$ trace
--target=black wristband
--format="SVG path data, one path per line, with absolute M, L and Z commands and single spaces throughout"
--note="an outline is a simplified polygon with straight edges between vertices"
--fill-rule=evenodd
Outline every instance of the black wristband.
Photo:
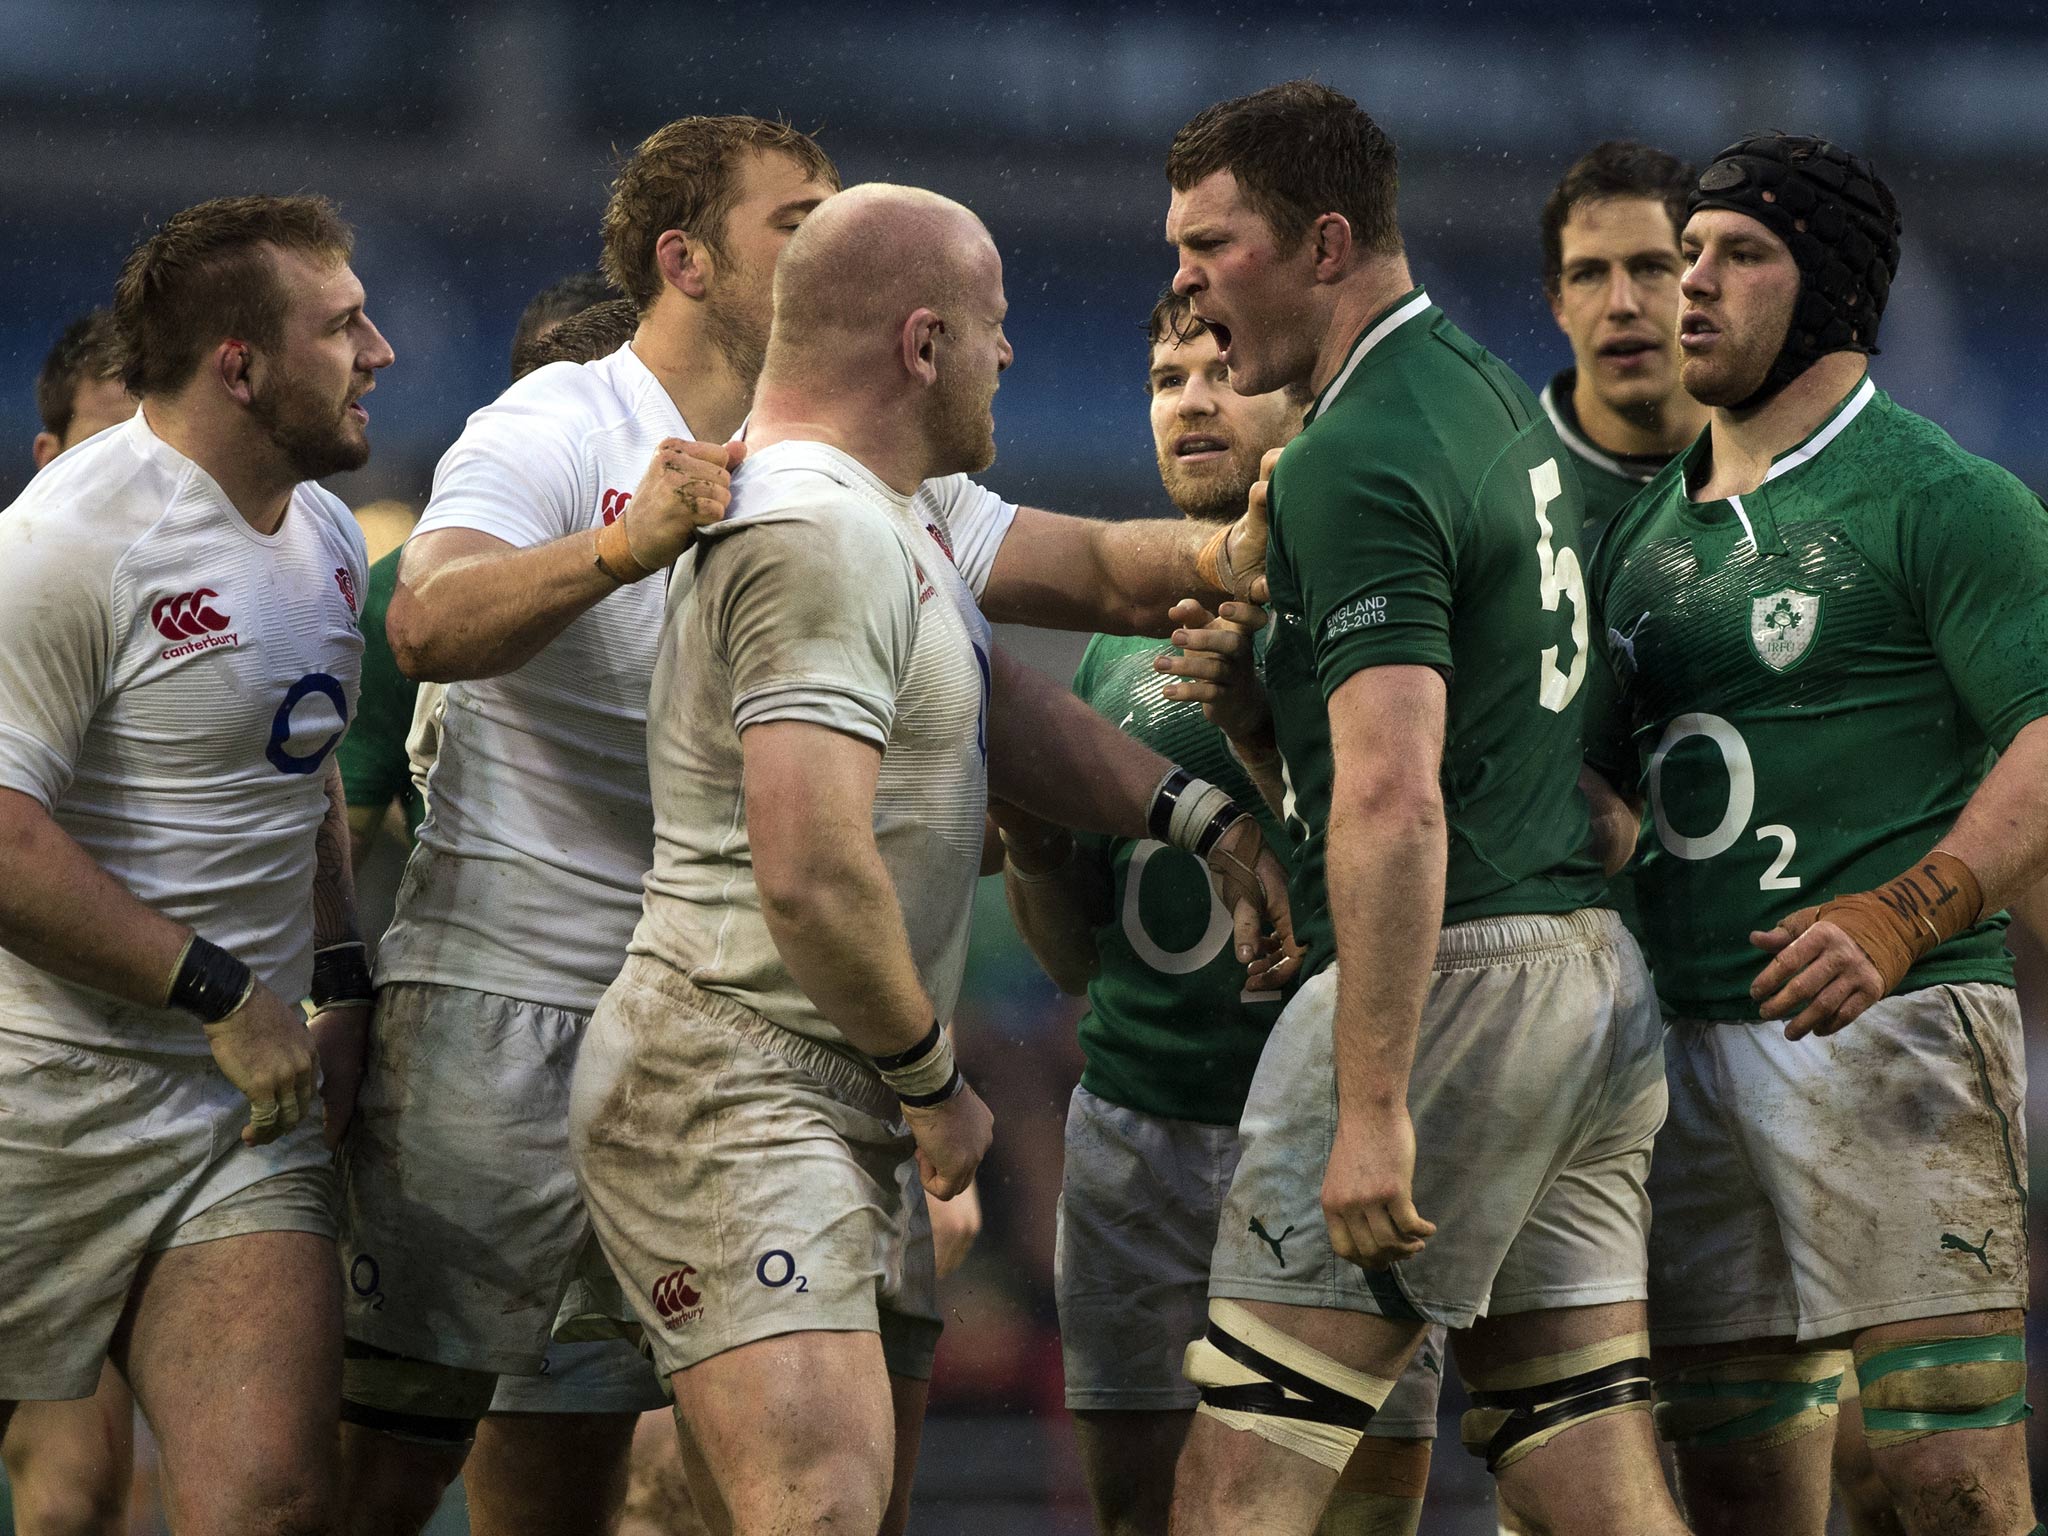
M 374 989 L 363 941 L 347 941 L 316 950 L 309 994 L 316 1010 L 335 1006 L 365 1004 L 373 1001 Z
M 219 1021 L 238 1009 L 254 989 L 254 978 L 249 968 L 232 954 L 205 939 L 194 934 L 181 956 L 168 993 L 167 1006 L 195 1013 L 205 1024 Z
M 874 1055 L 869 1058 L 878 1070 L 884 1073 L 901 1070 L 922 1059 L 938 1046 L 942 1033 L 940 1024 L 934 1019 L 930 1031 L 915 1045 L 903 1051 L 882 1055 Z
M 908 1107 L 923 1108 L 931 1107 L 946 1101 L 962 1090 L 965 1085 L 964 1077 L 956 1064 L 947 1082 L 939 1090 L 924 1094 L 898 1094 L 900 1104 Z
M 1148 829 L 1155 840 L 1169 842 L 1173 810 L 1181 795 L 1193 781 L 1193 776 L 1183 769 L 1175 768 L 1163 780 L 1157 788 L 1148 813 Z

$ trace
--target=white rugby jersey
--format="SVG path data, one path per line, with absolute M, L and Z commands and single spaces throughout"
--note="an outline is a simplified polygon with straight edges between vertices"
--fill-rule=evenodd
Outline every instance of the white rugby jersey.
M 378 957 L 379 981 L 431 981 L 581 1012 L 592 1011 L 623 960 L 641 908 L 641 884 L 653 857 L 654 825 L 647 778 L 646 710 L 668 581 L 656 576 L 611 594 L 580 615 L 539 654 L 510 674 L 449 685 L 425 820 Z M 622 512 L 663 438 L 693 436 L 661 383 L 628 346 L 594 363 L 553 363 L 526 376 L 475 415 L 437 468 L 433 495 L 416 532 L 464 526 L 526 548 L 599 526 Z M 979 593 L 1016 509 L 962 475 L 922 486 L 915 509 L 953 547 L 969 584 Z M 672 580 L 685 581 L 693 562 L 686 556 Z
M 356 618 L 368 577 L 364 539 L 345 505 L 315 484 L 297 486 L 279 529 L 267 536 L 252 530 L 208 473 L 157 437 L 141 414 L 58 457 L 0 517 L 0 785 L 37 798 L 85 851 L 138 898 L 236 955 L 286 1001 L 304 997 L 310 981 L 316 831 L 327 810 L 323 770 L 354 711 L 363 645 Z M 0 950 L 0 1029 L 81 1044 L 199 1055 L 208 1051 L 202 1028 L 185 1013 L 137 1006 L 61 981 Z
M 734 475 L 732 513 L 708 533 L 694 581 L 673 596 L 652 684 L 648 751 L 658 838 L 632 952 L 654 955 L 787 1029 L 836 1044 L 845 1040 L 798 986 L 781 958 L 762 914 L 746 823 L 741 732 L 754 725 L 787 720 L 815 722 L 883 749 L 873 815 L 876 844 L 895 887 L 919 976 L 941 1019 L 950 1018 L 960 982 L 983 840 L 990 632 L 965 581 L 917 508 L 851 457 L 822 443 L 784 442 L 752 454 Z

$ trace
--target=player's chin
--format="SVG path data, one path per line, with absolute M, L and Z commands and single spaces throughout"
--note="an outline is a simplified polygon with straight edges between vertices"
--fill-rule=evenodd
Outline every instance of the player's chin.
M 1686 393 L 1699 403 L 1711 407 L 1732 406 L 1749 397 L 1762 382 L 1761 375 L 1750 377 L 1747 371 L 1729 367 L 1718 358 L 1687 358 L 1680 367 L 1680 382 Z

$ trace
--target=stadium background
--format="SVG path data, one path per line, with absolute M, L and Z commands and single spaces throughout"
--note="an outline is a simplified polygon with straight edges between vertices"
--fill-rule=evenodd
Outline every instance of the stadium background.
M 1403 227 L 1418 276 L 1456 320 L 1536 385 L 1570 359 L 1538 292 L 1537 208 L 1570 159 L 1601 138 L 1633 135 L 1697 160 L 1754 127 L 1823 132 L 1873 155 L 1901 198 L 1907 238 L 1875 375 L 1895 396 L 2041 488 L 2048 487 L 2048 294 L 2037 254 L 2048 231 L 2048 19 L 2037 4 L 1950 7 L 1895 0 L 1816 0 L 1775 10 L 1502 0 L 1375 7 L 1016 4 L 984 11 L 894 0 L 844 5 L 425 3 L 403 0 L 0 0 L 0 378 L 1 504 L 28 478 L 35 368 L 66 319 L 106 297 L 121 257 L 153 219 L 221 192 L 317 189 L 337 198 L 356 227 L 370 310 L 399 353 L 372 400 L 374 464 L 334 486 L 351 500 L 424 501 L 434 461 L 470 412 L 502 388 L 512 319 L 534 289 L 595 259 L 594 231 L 614 154 L 669 117 L 708 110 L 780 114 L 817 133 L 847 178 L 916 182 L 960 198 L 985 216 L 1005 256 L 1017 361 L 997 401 L 1000 461 L 985 479 L 1013 500 L 1108 516 L 1166 513 L 1142 419 L 1143 317 L 1173 265 L 1161 239 L 1164 146 L 1176 125 L 1207 102 L 1306 72 L 1359 97 L 1403 150 Z M 962 1028 L 969 1065 L 997 1113 L 1000 1139 L 982 1178 L 989 1230 L 950 1292 L 916 1531 L 1077 1532 L 1088 1528 L 1060 1403 L 1049 1272 L 1064 1098 L 1079 1069 L 1071 1004 L 1056 995 L 1014 941 L 996 888 L 984 888 Z M 1427 1532 L 1488 1532 L 1485 1478 L 1450 1439 L 1439 1456 Z M 1041 664 L 1065 672 L 1079 645 L 1017 637 Z M 135 1529 L 160 1529 L 146 1496 Z M 436 1531 L 465 1528 L 452 1507 Z

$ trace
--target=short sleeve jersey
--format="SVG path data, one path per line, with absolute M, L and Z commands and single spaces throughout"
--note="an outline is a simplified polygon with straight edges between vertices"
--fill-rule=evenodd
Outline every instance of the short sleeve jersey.
M 687 555 L 670 574 L 619 589 L 577 617 L 538 654 L 508 674 L 449 684 L 440 716 L 441 739 L 427 789 L 428 810 L 378 960 L 378 978 L 449 984 L 587 1014 L 617 971 L 636 923 L 655 837 L 646 763 L 646 708 L 667 589 L 688 581 L 694 558 Z M 522 549 L 591 530 L 621 515 L 663 438 L 694 436 L 660 382 L 629 346 L 594 362 L 550 364 L 525 376 L 471 420 L 437 467 L 433 493 L 414 536 L 445 528 L 474 528 Z M 922 520 L 952 542 L 977 593 L 1016 509 L 962 475 L 921 486 L 915 503 Z
M 303 998 L 310 980 L 316 831 L 327 810 L 323 770 L 354 713 L 362 644 L 356 616 L 368 574 L 363 538 L 346 506 L 313 483 L 297 487 L 275 532 L 254 531 L 205 471 L 156 436 L 141 413 L 54 460 L 0 518 L 0 785 L 38 800 L 85 852 L 138 899 L 240 957 L 280 997 Z M 132 1005 L 59 980 L 0 950 L 0 1029 L 90 1046 L 201 1056 L 209 1047 L 189 1014 Z
M 1574 406 L 1576 368 L 1558 373 L 1542 390 L 1540 402 L 1579 477 L 1585 501 L 1585 519 L 1579 547 L 1589 559 L 1600 535 L 1616 515 L 1669 461 L 1669 456 L 1617 454 L 1597 446 L 1583 431 Z
M 790 976 L 763 916 L 748 838 L 742 733 L 766 722 L 804 721 L 866 741 L 883 751 L 872 815 L 876 846 L 893 882 L 919 977 L 942 1020 L 951 1017 L 963 969 L 985 814 L 989 631 L 969 589 L 919 510 L 851 457 L 822 443 L 783 442 L 758 451 L 735 473 L 731 513 L 707 538 L 694 581 L 672 598 L 650 694 L 649 765 L 657 824 L 654 862 L 631 952 L 654 956 L 793 1033 L 839 1046 L 845 1039 Z
M 1712 444 L 1705 436 L 1623 513 L 1598 551 L 1590 579 L 1618 694 L 1619 729 L 1592 733 L 1594 765 L 1647 796 L 1655 831 L 1636 880 L 1644 936 L 1666 1006 L 1680 1017 L 1756 1020 L 1748 989 L 1765 959 L 1746 939 L 1801 907 L 1877 886 L 1915 863 L 1946 833 L 1994 758 L 2023 726 L 2048 711 L 2048 511 L 2015 477 L 1961 450 L 1940 428 L 1896 405 L 1866 378 L 1810 439 L 1777 459 L 1753 493 L 1694 503 L 1686 488 L 1704 475 Z M 1924 956 L 1901 985 L 1907 990 L 1955 981 L 2011 982 L 1998 914 Z
M 424 812 L 424 801 L 411 776 L 406 746 L 420 686 L 400 672 L 385 633 L 386 614 L 394 591 L 401 551 L 395 549 L 371 566 L 362 614 L 364 648 L 357 715 L 337 754 L 349 806 L 381 809 L 397 799 L 403 806 L 408 827 L 416 830 Z
M 1251 991 L 1233 951 L 1231 919 L 1200 860 L 1155 840 L 1080 836 L 1077 855 L 1099 869 L 1111 889 L 1109 919 L 1093 931 L 1100 969 L 1088 989 L 1089 1010 L 1078 1026 L 1085 1062 L 1081 1086 L 1106 1101 L 1149 1115 L 1221 1125 L 1237 1124 L 1263 1044 L 1286 998 L 1282 991 Z M 1165 699 L 1153 661 L 1174 648 L 1153 638 L 1097 636 L 1090 641 L 1074 680 L 1074 691 L 1098 713 L 1189 772 L 1217 784 L 1256 814 L 1272 846 L 1285 847 L 1285 839 L 1225 741 L 1197 703 Z
M 1369 323 L 1278 463 L 1272 481 L 1272 539 L 1268 567 L 1275 632 L 1267 653 L 1267 683 L 1289 785 L 1289 821 L 1298 845 L 1292 909 L 1311 975 L 1336 955 L 1324 871 L 1333 774 L 1327 698 L 1358 671 L 1387 664 L 1432 666 L 1447 679 L 1448 699 L 1441 782 L 1449 836 L 1443 921 L 1574 910 L 1597 901 L 1604 884 L 1589 847 L 1589 818 L 1578 783 L 1583 685 L 1588 661 L 1588 612 L 1579 563 L 1580 494 L 1555 433 L 1534 397 L 1505 366 L 1466 337 L 1418 289 Z

